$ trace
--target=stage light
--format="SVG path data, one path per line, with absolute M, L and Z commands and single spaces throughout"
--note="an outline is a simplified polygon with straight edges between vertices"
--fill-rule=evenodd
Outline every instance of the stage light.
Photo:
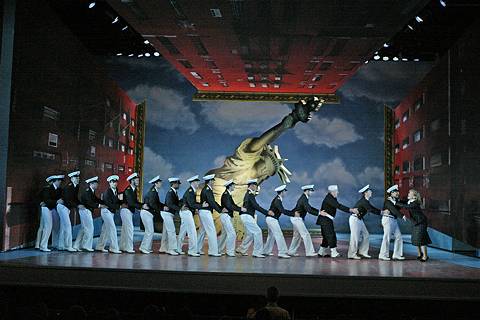
M 363 63 L 368 64 L 369 62 L 369 60 L 367 60 Z
M 150 57 L 150 52 L 149 54 L 148 52 L 144 54 L 146 58 L 147 57 Z
M 134 54 L 129 54 L 128 57 L 130 57 L 134 56 Z
M 387 56 L 385 56 L 381 59 L 384 61 L 388 61 L 389 59 L 389 57 Z
M 417 58 L 415 58 L 414 61 L 417 62 L 420 60 Z
M 122 31 L 124 31 L 128 29 L 128 26 L 126 26 L 122 28 Z
M 383 47 L 388 48 L 389 46 L 389 44 L 388 43 L 384 43 Z
M 402 61 L 408 61 L 408 59 L 406 58 L 402 58 Z
M 442 0 L 439 0 L 439 2 L 442 7 L 446 7 L 447 5 L 446 1 Z
M 379 55 L 375 55 L 373 58 L 375 59 L 373 60 L 379 60 L 380 58 L 380 56 Z
M 137 57 L 139 58 L 143 57 L 143 54 L 139 54 Z
M 158 52 L 154 52 L 154 56 L 158 57 L 159 55 L 160 57 L 160 53 Z
M 145 40 L 144 43 L 145 44 L 149 44 L 150 43 L 149 40 Z
M 118 56 L 122 56 L 122 53 L 117 53 L 116 55 Z
M 118 16 L 116 17 L 115 18 L 112 22 L 112 24 L 114 24 L 118 22 L 119 21 L 119 17 Z
M 408 28 L 413 31 L 414 29 L 411 25 L 407 25 Z
M 423 20 L 420 16 L 416 16 L 415 19 L 418 23 L 422 23 L 423 21 Z
M 397 57 L 393 57 L 393 59 L 391 60 L 395 61 L 399 61 L 399 58 Z
M 91 9 L 95 7 L 96 3 L 94 2 L 90 2 L 88 6 L 89 9 Z

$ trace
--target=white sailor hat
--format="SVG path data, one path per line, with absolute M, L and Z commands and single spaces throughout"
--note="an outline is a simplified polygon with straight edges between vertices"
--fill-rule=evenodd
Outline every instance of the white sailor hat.
M 156 176 L 149 181 L 149 183 L 153 184 L 159 181 L 163 181 L 162 180 L 158 174 L 157 176 Z
M 203 177 L 203 180 L 207 181 L 211 180 L 215 178 L 215 174 L 209 174 L 211 175 L 207 175 Z
M 279 192 L 281 192 L 285 190 L 286 192 L 286 185 L 282 185 L 274 189 L 274 191 Z
M 190 183 L 194 181 L 200 181 L 199 177 L 200 176 L 196 175 L 194 176 L 193 176 L 187 179 L 188 182 Z
M 390 193 L 394 191 L 398 191 L 399 189 L 398 185 L 396 184 L 387 189 L 387 193 Z
M 97 176 L 90 178 L 84 181 L 87 183 L 99 182 L 97 181 L 99 180 L 98 176 Z
M 57 176 L 53 175 L 48 177 L 44 180 L 47 182 L 49 182 L 57 178 L 55 177 Z
M 314 190 L 314 185 L 312 184 L 308 185 L 305 185 L 300 188 L 303 190 Z
M 234 182 L 231 178 L 231 180 L 226 181 L 224 184 L 225 187 L 229 187 L 230 185 L 234 184 Z
M 60 180 L 64 179 L 65 176 L 63 175 L 54 175 L 52 180 Z
M 168 181 L 171 183 L 176 182 L 181 183 L 179 178 L 177 177 L 171 177 L 167 179 L 169 180 Z
M 328 189 L 329 192 L 338 191 L 338 186 L 336 185 L 329 185 L 327 189 Z
M 69 178 L 76 177 L 80 176 L 80 171 L 75 171 L 68 174 L 68 176 Z
M 365 186 L 359 190 L 358 191 L 359 193 L 363 193 L 369 190 L 370 189 L 370 185 L 369 184 Z
M 117 181 L 119 180 L 119 176 L 117 175 L 112 175 L 108 177 L 107 178 L 107 182 L 110 182 L 114 180 Z
M 247 185 L 254 184 L 258 184 L 258 179 L 251 179 L 247 180 Z
M 138 177 L 138 173 L 135 172 L 133 173 L 127 177 L 127 181 L 129 181 L 133 179 Z

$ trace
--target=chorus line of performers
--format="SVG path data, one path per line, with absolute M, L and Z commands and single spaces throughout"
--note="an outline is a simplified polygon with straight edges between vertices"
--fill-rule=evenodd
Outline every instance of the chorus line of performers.
M 198 175 L 188 178 L 189 186 L 181 198 L 178 193 L 181 182 L 179 178 L 173 177 L 168 179 L 170 187 L 166 194 L 164 203 L 160 201 L 161 178 L 157 176 L 149 181 L 151 185 L 142 203 L 138 199 L 140 176 L 135 172 L 127 178 L 129 185 L 121 194 L 117 187 L 119 177 L 113 174 L 107 178 L 109 186 L 99 198 L 96 194 L 99 181 L 98 177 L 86 178 L 87 188 L 80 190 L 80 170 L 67 174 L 70 181 L 65 187 L 61 186 L 65 175 L 55 175 L 47 178 L 48 185 L 43 188 L 40 194 L 41 217 L 35 247 L 47 252 L 50 235 L 52 238 L 52 246 L 59 250 L 76 251 L 93 251 L 93 210 L 99 208 L 103 222 L 100 237 L 95 249 L 102 252 L 121 253 L 135 253 L 133 243 L 133 214 L 139 213 L 145 230 L 139 251 L 145 254 L 152 253 L 152 242 L 154 231 L 154 216 L 160 215 L 163 221 L 160 252 L 175 255 L 183 254 L 184 238 L 188 236 L 188 255 L 197 257 L 203 254 L 204 238 L 208 237 L 208 256 L 218 257 L 224 254 L 233 258 L 237 254 L 246 255 L 253 242 L 253 257 L 262 258 L 272 255 L 274 244 L 278 245 L 278 258 L 288 258 L 299 255 L 297 251 L 303 240 L 306 257 L 318 256 L 335 258 L 341 256 L 337 249 L 337 240 L 333 222 L 338 209 L 348 213 L 351 234 L 347 257 L 353 259 L 372 258 L 369 254 L 369 233 L 363 220 L 368 212 L 381 216 L 384 233 L 379 256 L 381 260 L 404 260 L 402 235 L 397 221 L 400 217 L 406 220 L 400 209 L 406 208 L 413 223 L 412 244 L 418 247 L 418 261 L 428 261 L 427 246 L 431 242 L 427 232 L 427 217 L 422 213 L 420 195 L 416 190 L 409 190 L 408 201 L 401 201 L 398 186 L 394 185 L 387 190 L 388 195 L 382 210 L 375 207 L 369 202 L 373 192 L 368 185 L 359 190 L 361 197 L 354 207 L 345 206 L 338 201 L 338 185 L 330 185 L 320 209 L 310 206 L 309 199 L 314 191 L 314 185 L 304 185 L 295 207 L 291 210 L 285 209 L 282 202 L 287 190 L 286 184 L 275 188 L 276 195 L 267 210 L 257 203 L 258 185 L 256 178 L 246 181 L 248 188 L 240 207 L 231 197 L 236 185 L 232 180 L 226 182 L 220 203 L 216 202 L 213 192 L 214 174 L 202 177 L 205 183 L 200 194 L 200 203 L 195 198 L 201 180 Z M 319 250 L 315 251 L 310 234 L 304 223 L 307 213 L 318 217 L 316 224 L 321 226 L 322 243 Z M 278 221 L 281 215 L 289 216 L 293 227 L 293 237 L 288 248 Z M 234 212 L 238 212 L 246 231 L 243 241 L 236 248 L 236 234 L 232 221 Z M 81 228 L 74 242 L 72 242 L 72 228 L 69 216 L 71 210 L 78 210 L 81 222 Z M 264 244 L 262 232 L 255 219 L 257 211 L 265 215 L 268 228 L 268 237 Z M 222 226 L 221 236 L 217 238 L 213 217 L 213 209 L 219 213 Z M 122 226 L 119 241 L 113 216 L 120 211 Z M 180 216 L 181 226 L 177 236 L 174 223 L 174 215 Z M 193 216 L 199 215 L 200 227 L 197 233 Z M 390 256 L 390 240 L 394 238 L 393 256 Z M 105 249 L 108 243 L 109 250 Z

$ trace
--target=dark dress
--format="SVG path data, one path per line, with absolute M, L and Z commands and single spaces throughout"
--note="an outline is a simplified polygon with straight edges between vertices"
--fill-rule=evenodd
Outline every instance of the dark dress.
M 413 223 L 413 227 L 411 235 L 411 241 L 413 245 L 417 246 L 421 246 L 430 244 L 431 240 L 428 234 L 427 230 L 428 222 L 427 218 L 424 214 L 418 201 L 415 201 L 411 203 L 398 202 L 396 203 L 399 207 L 407 209 L 409 211 L 410 217 Z

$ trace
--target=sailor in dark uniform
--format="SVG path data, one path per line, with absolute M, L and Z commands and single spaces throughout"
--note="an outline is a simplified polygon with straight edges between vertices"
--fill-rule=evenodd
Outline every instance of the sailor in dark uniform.
M 127 181 L 129 182 L 129 186 L 124 190 L 123 195 L 123 202 L 124 204 L 120 211 L 120 214 L 122 222 L 122 226 L 120 240 L 120 250 L 129 253 L 135 253 L 133 245 L 133 237 L 134 231 L 133 218 L 133 214 L 140 211 L 144 205 L 139 200 L 138 190 L 140 182 L 139 174 L 133 173 L 127 177 Z
M 222 253 L 225 251 L 226 255 L 231 257 L 235 257 L 236 232 L 233 226 L 233 221 L 234 212 L 243 212 L 247 210 L 236 205 L 233 199 L 232 194 L 235 188 L 235 184 L 233 180 L 229 180 L 224 183 L 225 188 L 226 188 L 222 195 L 221 200 L 222 211 L 220 217 L 222 224 L 222 229 L 221 234 L 219 240 L 219 252 Z
M 180 230 L 177 239 L 177 252 L 180 254 L 184 254 L 182 247 L 186 235 L 188 235 L 188 255 L 196 257 L 201 256 L 198 252 L 198 243 L 196 227 L 193 216 L 203 207 L 196 200 L 196 193 L 199 186 L 199 179 L 198 175 L 195 175 L 186 180 L 190 183 L 190 187 L 185 192 L 182 198 L 182 203 L 183 205 L 179 213 L 181 220 Z
M 75 215 L 78 208 L 79 202 L 78 198 L 79 194 L 80 171 L 75 171 L 68 174 L 71 182 L 62 189 L 62 197 L 64 202 L 63 204 L 59 203 L 56 208 L 59 215 L 60 223 L 58 246 L 58 250 L 66 250 L 70 252 L 76 252 L 77 250 L 72 247 L 72 227 L 70 219 L 70 214 L 72 210 Z
M 351 232 L 348 254 L 348 258 L 352 259 L 371 258 L 368 254 L 369 246 L 369 233 L 364 222 L 364 218 L 367 213 L 370 212 L 376 215 L 387 213 L 389 211 L 383 211 L 373 206 L 369 200 L 372 196 L 372 191 L 369 185 L 367 185 L 357 191 L 363 195 L 357 202 L 355 206 L 358 210 L 360 214 L 351 214 L 349 218 L 349 224 Z
M 172 177 L 168 179 L 171 188 L 167 191 L 165 201 L 165 206 L 168 207 L 161 211 L 161 216 L 163 220 L 163 225 L 161 243 L 159 253 L 166 253 L 170 255 L 178 255 L 177 248 L 178 247 L 177 242 L 175 227 L 173 219 L 175 214 L 179 214 L 182 205 L 178 195 L 178 190 L 181 183 L 180 179 L 176 177 Z
M 398 202 L 397 205 L 408 210 L 409 214 L 409 219 L 413 222 L 413 227 L 411 235 L 411 244 L 417 246 L 418 252 L 417 259 L 422 262 L 426 262 L 429 258 L 427 252 L 427 247 L 431 242 L 427 229 L 428 227 L 428 220 L 423 211 L 421 207 L 422 200 L 420 195 L 418 191 L 411 189 L 408 194 L 408 203 Z
M 304 220 L 307 213 L 308 213 L 318 217 L 319 211 L 317 208 L 312 207 L 309 203 L 309 198 L 314 190 L 314 185 L 305 185 L 300 188 L 304 191 L 297 202 L 296 206 L 293 210 L 298 213 L 293 215 L 290 219 L 293 226 L 293 235 L 291 244 L 288 253 L 291 256 L 298 256 L 297 251 L 299 247 L 302 239 L 303 240 L 307 257 L 317 256 L 314 249 L 312 241 L 311 236 L 304 223 Z
M 140 216 L 145 229 L 143 238 L 140 247 L 140 251 L 145 254 L 152 253 L 152 243 L 154 232 L 154 216 L 160 216 L 160 212 L 165 210 L 165 205 L 159 201 L 159 193 L 161 188 L 162 182 L 160 176 L 156 176 L 148 182 L 152 185 L 144 198 L 144 202 L 148 207 L 148 209 L 142 209 L 140 212 Z
M 244 198 L 243 207 L 246 208 L 246 212 L 240 212 L 240 218 L 245 228 L 245 235 L 241 245 L 235 250 L 243 255 L 247 255 L 247 252 L 253 240 L 254 247 L 252 257 L 265 258 L 263 254 L 263 242 L 262 231 L 255 220 L 255 212 L 258 211 L 267 216 L 268 215 L 272 216 L 275 214 L 272 211 L 262 208 L 257 202 L 255 198 L 257 194 L 258 186 L 258 179 L 251 179 L 247 181 L 248 188 Z
M 201 224 L 199 231 L 197 240 L 199 253 L 202 253 L 202 248 L 204 243 L 205 235 L 208 237 L 208 255 L 211 256 L 217 257 L 221 256 L 218 249 L 218 245 L 217 234 L 213 218 L 213 210 L 214 210 L 221 214 L 222 210 L 221 206 L 216 202 L 214 197 L 213 190 L 213 183 L 215 178 L 215 174 L 211 174 L 203 177 L 205 185 L 201 192 L 200 198 L 202 203 L 206 202 L 209 205 L 199 210 L 199 216 Z
M 337 240 L 333 222 L 337 209 L 344 211 L 344 212 L 358 214 L 358 210 L 355 208 L 350 208 L 338 202 L 337 198 L 338 194 L 338 185 L 329 185 L 328 188 L 328 192 L 322 203 L 321 210 L 324 212 L 320 212 L 317 221 L 317 225 L 321 225 L 322 241 L 321 246 L 318 253 L 321 256 L 327 256 L 327 248 L 331 248 L 331 257 L 334 258 L 340 256 L 336 248 L 337 244 Z
M 387 189 L 388 196 L 384 203 L 383 209 L 389 211 L 382 215 L 382 220 L 381 220 L 384 231 L 382 242 L 379 255 L 379 260 L 390 260 L 390 255 L 389 250 L 391 237 L 394 236 L 394 249 L 392 258 L 395 260 L 406 260 L 403 256 L 403 241 L 398 222 L 398 218 L 405 217 L 401 214 L 400 207 L 396 204 L 399 200 L 399 192 L 398 185 L 395 185 Z
M 37 233 L 35 248 L 39 249 L 42 251 L 47 252 L 51 251 L 48 247 L 48 243 L 50 236 L 52 232 L 52 212 L 56 210 L 56 205 L 64 202 L 61 198 L 62 194 L 60 187 L 62 181 L 64 177 L 63 175 L 55 175 L 47 177 L 46 182 L 49 184 L 43 188 L 40 193 L 40 201 L 41 214 L 39 227 Z
M 272 255 L 273 247 L 275 242 L 277 245 L 278 253 L 278 257 L 283 258 L 291 258 L 288 254 L 288 248 L 286 244 L 284 236 L 279 224 L 279 219 L 282 214 L 292 217 L 294 216 L 294 211 L 290 210 L 286 210 L 283 206 L 283 199 L 287 192 L 286 185 L 283 185 L 274 189 L 277 194 L 272 201 L 270 206 L 270 210 L 274 213 L 274 216 L 267 216 L 265 220 L 268 227 L 268 234 L 267 239 L 264 246 L 264 255 Z
M 114 214 L 120 210 L 121 201 L 118 197 L 118 190 L 117 186 L 119 179 L 119 175 L 111 175 L 106 179 L 110 186 L 102 193 L 102 199 L 105 207 L 101 209 L 101 215 L 103 222 L 100 236 L 95 249 L 102 252 L 108 252 L 118 254 L 122 253 L 119 249 L 116 226 L 114 220 Z M 104 249 L 108 241 L 109 243 L 109 250 Z
M 98 198 L 95 194 L 95 192 L 98 187 L 98 176 L 95 176 L 84 181 L 88 184 L 88 187 L 80 193 L 80 199 L 79 213 L 82 227 L 77 236 L 75 241 L 74 248 L 78 250 L 82 250 L 90 252 L 94 251 L 92 247 L 93 243 L 93 234 L 94 230 L 93 219 L 92 214 L 95 209 L 105 207 L 102 200 Z

